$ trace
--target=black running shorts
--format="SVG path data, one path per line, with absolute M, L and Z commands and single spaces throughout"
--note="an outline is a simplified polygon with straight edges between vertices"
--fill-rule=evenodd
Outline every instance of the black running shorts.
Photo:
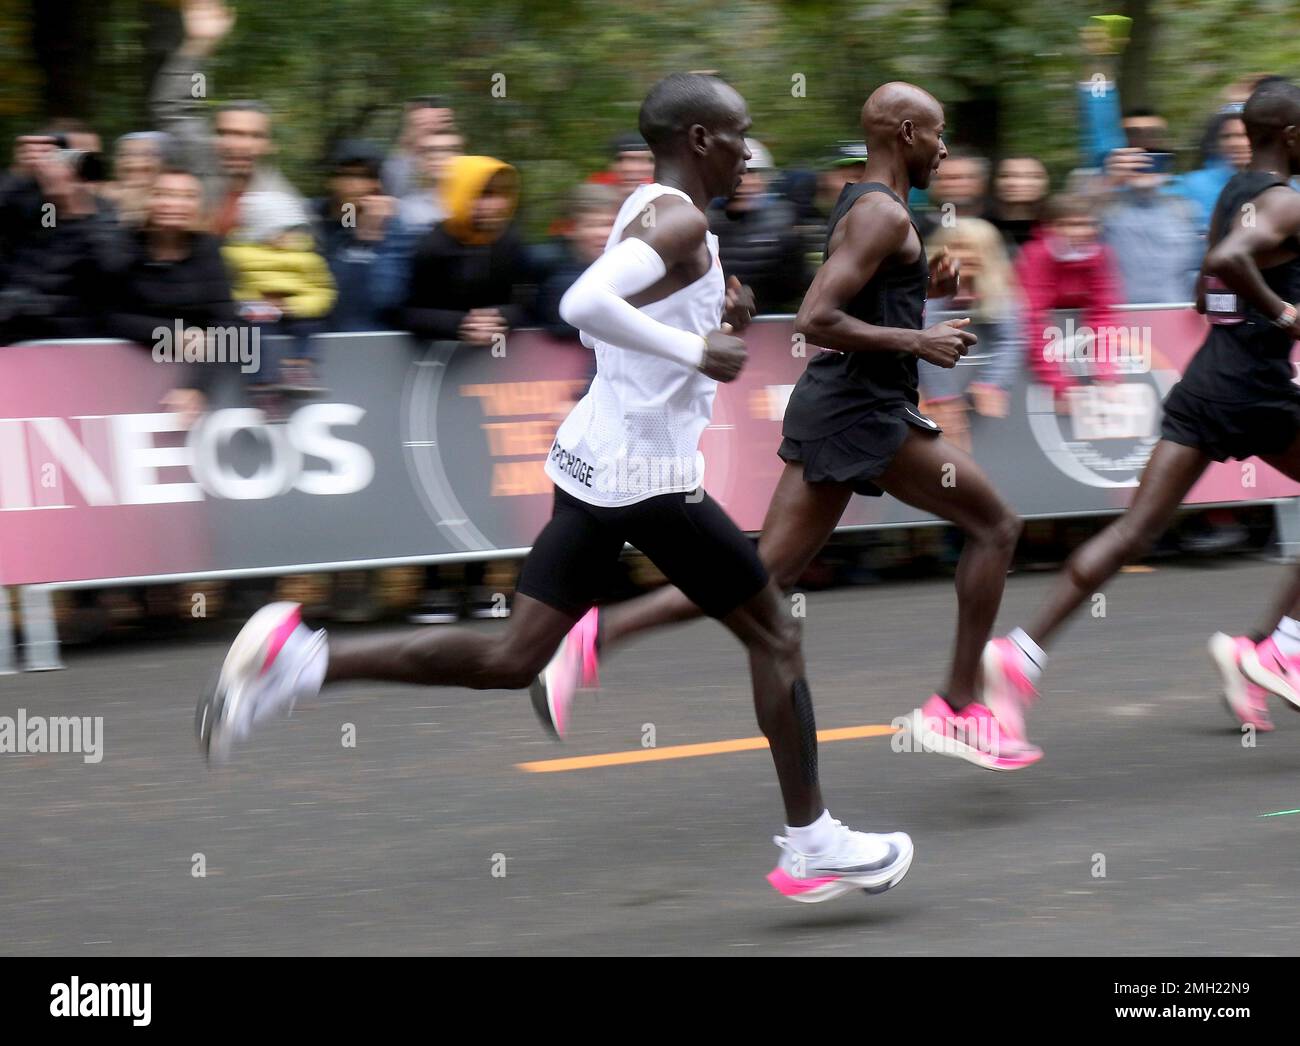
M 1277 399 L 1244 403 L 1223 403 L 1205 399 L 1185 389 L 1180 382 L 1173 388 L 1165 399 L 1161 435 L 1164 440 L 1198 449 L 1216 461 L 1282 453 L 1300 434 L 1300 396 L 1293 397 L 1282 394 Z
M 874 482 L 888 467 L 912 428 L 938 435 L 942 430 L 933 420 L 919 413 L 911 403 L 900 401 L 881 406 L 846 429 L 823 438 L 802 440 L 785 437 L 778 450 L 779 457 L 788 463 L 802 463 L 804 482 L 847 484 L 857 495 L 880 496 L 883 492 Z
M 602 507 L 583 502 L 556 487 L 552 517 L 540 533 L 520 572 L 516 591 L 574 616 L 581 616 L 607 589 L 611 571 L 626 541 L 643 553 L 668 579 L 709 616 L 722 619 L 761 591 L 769 579 L 752 542 L 702 489 L 691 494 L 678 493 L 655 496 L 624 507 Z

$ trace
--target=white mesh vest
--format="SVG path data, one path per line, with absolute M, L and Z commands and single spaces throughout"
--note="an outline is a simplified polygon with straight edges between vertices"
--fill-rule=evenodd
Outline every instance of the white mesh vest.
M 662 494 L 693 491 L 703 482 L 704 464 L 698 441 L 711 418 L 717 383 L 693 367 L 602 342 L 583 333 L 583 342 L 594 348 L 598 368 L 589 391 L 560 426 L 546 463 L 546 473 L 559 488 L 581 500 L 601 506 L 622 506 Z M 725 300 L 725 284 L 715 235 L 705 233 L 712 264 L 707 274 L 663 299 L 641 307 L 642 313 L 667 325 L 704 336 L 719 327 Z M 636 188 L 619 211 L 605 250 L 620 241 L 623 230 L 652 200 L 669 193 L 691 202 L 681 190 L 654 183 Z

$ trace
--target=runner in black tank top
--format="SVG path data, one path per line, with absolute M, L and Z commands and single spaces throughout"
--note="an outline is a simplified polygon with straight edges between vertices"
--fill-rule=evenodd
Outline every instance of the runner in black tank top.
M 1294 375 L 1290 357 L 1294 338 L 1290 332 L 1279 327 L 1248 300 L 1211 275 L 1205 281 L 1203 310 L 1212 327 L 1183 377 L 1167 399 L 1162 435 L 1173 442 L 1199 447 L 1216 460 L 1282 452 L 1294 440 L 1300 420 L 1300 392 L 1292 380 Z M 1245 170 L 1235 175 L 1224 188 L 1216 204 L 1211 221 L 1210 248 L 1217 246 L 1230 230 L 1233 220 L 1270 188 L 1291 192 L 1286 180 L 1269 171 Z M 1286 302 L 1300 300 L 1300 242 L 1293 236 L 1280 246 L 1296 257 L 1259 270 L 1262 278 L 1272 292 Z
M 1300 480 L 1300 398 L 1288 357 L 1300 331 L 1294 304 L 1300 297 L 1300 196 L 1287 183 L 1300 172 L 1300 87 L 1282 80 L 1257 87 L 1242 113 L 1253 148 L 1252 164 L 1228 182 L 1215 205 L 1209 244 L 1198 287 L 1198 307 L 1210 322 L 1209 332 L 1182 379 L 1165 399 L 1161 441 L 1155 447 L 1127 513 L 1075 551 L 1047 603 L 1030 626 L 991 643 L 985 657 L 985 684 L 998 692 L 994 702 L 1025 704 L 1035 696 L 1037 678 L 1046 660 L 1042 647 L 1069 615 L 1130 559 L 1142 552 L 1164 531 L 1185 496 L 1213 461 L 1258 456 L 1293 480 Z M 1223 677 L 1225 699 L 1245 729 L 1271 730 L 1266 696 L 1272 694 L 1300 707 L 1300 572 L 1294 572 L 1255 634 L 1235 637 L 1220 633 L 1210 639 L 1210 653 Z
M 901 417 L 924 428 L 936 429 L 935 423 L 920 418 L 915 409 L 918 404 L 916 355 L 909 352 L 847 352 L 819 351 L 812 357 L 792 396 L 784 420 L 784 434 L 795 440 L 817 439 L 837 433 L 878 411 L 902 408 Z M 843 309 L 849 316 L 875 326 L 921 330 L 929 281 L 929 268 L 923 245 L 913 264 L 877 271 Z M 887 186 L 875 181 L 846 185 L 831 214 L 824 253 L 829 257 L 831 241 L 838 224 L 864 194 L 881 192 L 906 210 L 906 204 Z M 922 240 L 913 220 L 917 241 Z
M 968 455 L 942 438 L 938 426 L 917 412 L 917 359 L 952 368 L 976 338 L 964 329 L 970 320 L 953 320 L 923 330 L 926 289 L 945 296 L 956 290 L 957 270 L 945 251 L 930 260 L 903 201 L 912 187 L 925 187 L 944 156 L 942 107 L 930 94 L 910 84 L 890 83 L 873 92 L 861 114 L 869 155 L 863 182 L 845 187 L 833 213 L 824 262 L 800 309 L 795 327 L 817 350 L 791 397 L 779 454 L 787 463 L 769 507 L 759 544 L 759 555 L 778 584 L 791 588 L 832 533 L 853 494 L 888 494 L 960 526 L 967 536 L 957 572 L 958 624 L 948 681 L 910 721 L 920 747 L 956 755 L 994 770 L 1018 769 L 1037 761 L 1042 752 L 1013 735 L 977 698 L 980 657 L 996 615 L 1021 524 Z M 682 593 L 668 587 L 601 612 L 601 646 L 606 648 L 634 632 L 697 615 Z M 929 671 L 928 657 L 915 668 Z

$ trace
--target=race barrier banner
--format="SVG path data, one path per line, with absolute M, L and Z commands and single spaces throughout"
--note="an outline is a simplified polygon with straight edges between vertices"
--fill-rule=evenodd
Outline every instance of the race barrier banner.
M 402 334 L 329 335 L 319 339 L 322 381 L 329 393 L 300 403 L 285 423 L 266 425 L 261 412 L 246 405 L 234 373 L 199 424 L 187 434 L 159 403 L 179 372 L 138 346 L 103 342 L 26 344 L 0 349 L 0 586 L 343 568 L 522 554 L 551 513 L 551 487 L 542 469 L 557 426 L 587 385 L 593 357 L 579 344 L 521 330 L 503 348 L 419 343 Z M 971 452 L 1015 508 L 1026 517 L 1111 512 L 1126 505 L 1159 431 L 1159 403 L 1202 341 L 1206 323 L 1188 307 L 1123 311 L 1137 361 L 1114 385 L 1078 388 L 1069 414 L 1057 414 L 1050 391 L 1019 376 L 1005 419 L 970 415 Z M 785 401 L 812 352 L 793 336 L 790 317 L 757 320 L 745 334 L 751 361 L 738 381 L 719 386 L 712 424 L 702 437 L 706 488 L 746 530 L 758 530 L 783 463 L 776 456 Z M 1266 501 L 1300 494 L 1300 487 L 1254 461 L 1214 465 L 1190 495 L 1193 503 Z M 888 498 L 852 498 L 843 527 L 921 524 L 932 519 Z M 962 366 L 979 367 L 985 359 L 976 354 Z

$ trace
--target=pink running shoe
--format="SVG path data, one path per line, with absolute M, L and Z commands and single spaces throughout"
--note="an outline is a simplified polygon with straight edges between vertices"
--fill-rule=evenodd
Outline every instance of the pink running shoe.
M 1248 680 L 1269 693 L 1286 701 L 1296 710 L 1300 710 L 1300 658 L 1285 655 L 1270 636 L 1260 643 L 1246 647 L 1241 652 L 1241 670 Z
M 995 716 L 1005 732 L 1017 740 L 1026 741 L 1025 711 L 1038 698 L 1038 691 L 1027 674 L 1028 658 L 1009 638 L 1001 637 L 992 640 L 986 644 L 982 658 L 984 703 Z
M 598 686 L 598 657 L 596 649 L 598 610 L 593 606 L 571 629 L 544 670 L 530 686 L 530 694 L 534 708 L 546 729 L 559 739 L 563 739 L 567 733 L 573 696 L 579 688 Z
M 576 633 L 581 646 L 581 679 L 579 686 L 583 689 L 599 688 L 597 642 L 599 630 L 599 610 L 594 605 L 575 626 L 571 634 Z
M 1257 731 L 1266 732 L 1274 729 L 1267 705 L 1267 691 L 1246 676 L 1243 662 L 1248 653 L 1257 660 L 1256 645 L 1245 636 L 1232 637 L 1220 632 L 1210 637 L 1207 649 L 1222 677 L 1224 699 L 1229 710 L 1241 724 L 1253 726 Z
M 1003 771 L 1022 769 L 1040 760 L 1044 754 L 1040 748 L 1010 735 L 986 705 L 971 701 L 959 711 L 954 711 L 945 699 L 935 693 L 919 710 L 914 711 L 907 727 L 924 750 L 963 758 L 985 769 Z

